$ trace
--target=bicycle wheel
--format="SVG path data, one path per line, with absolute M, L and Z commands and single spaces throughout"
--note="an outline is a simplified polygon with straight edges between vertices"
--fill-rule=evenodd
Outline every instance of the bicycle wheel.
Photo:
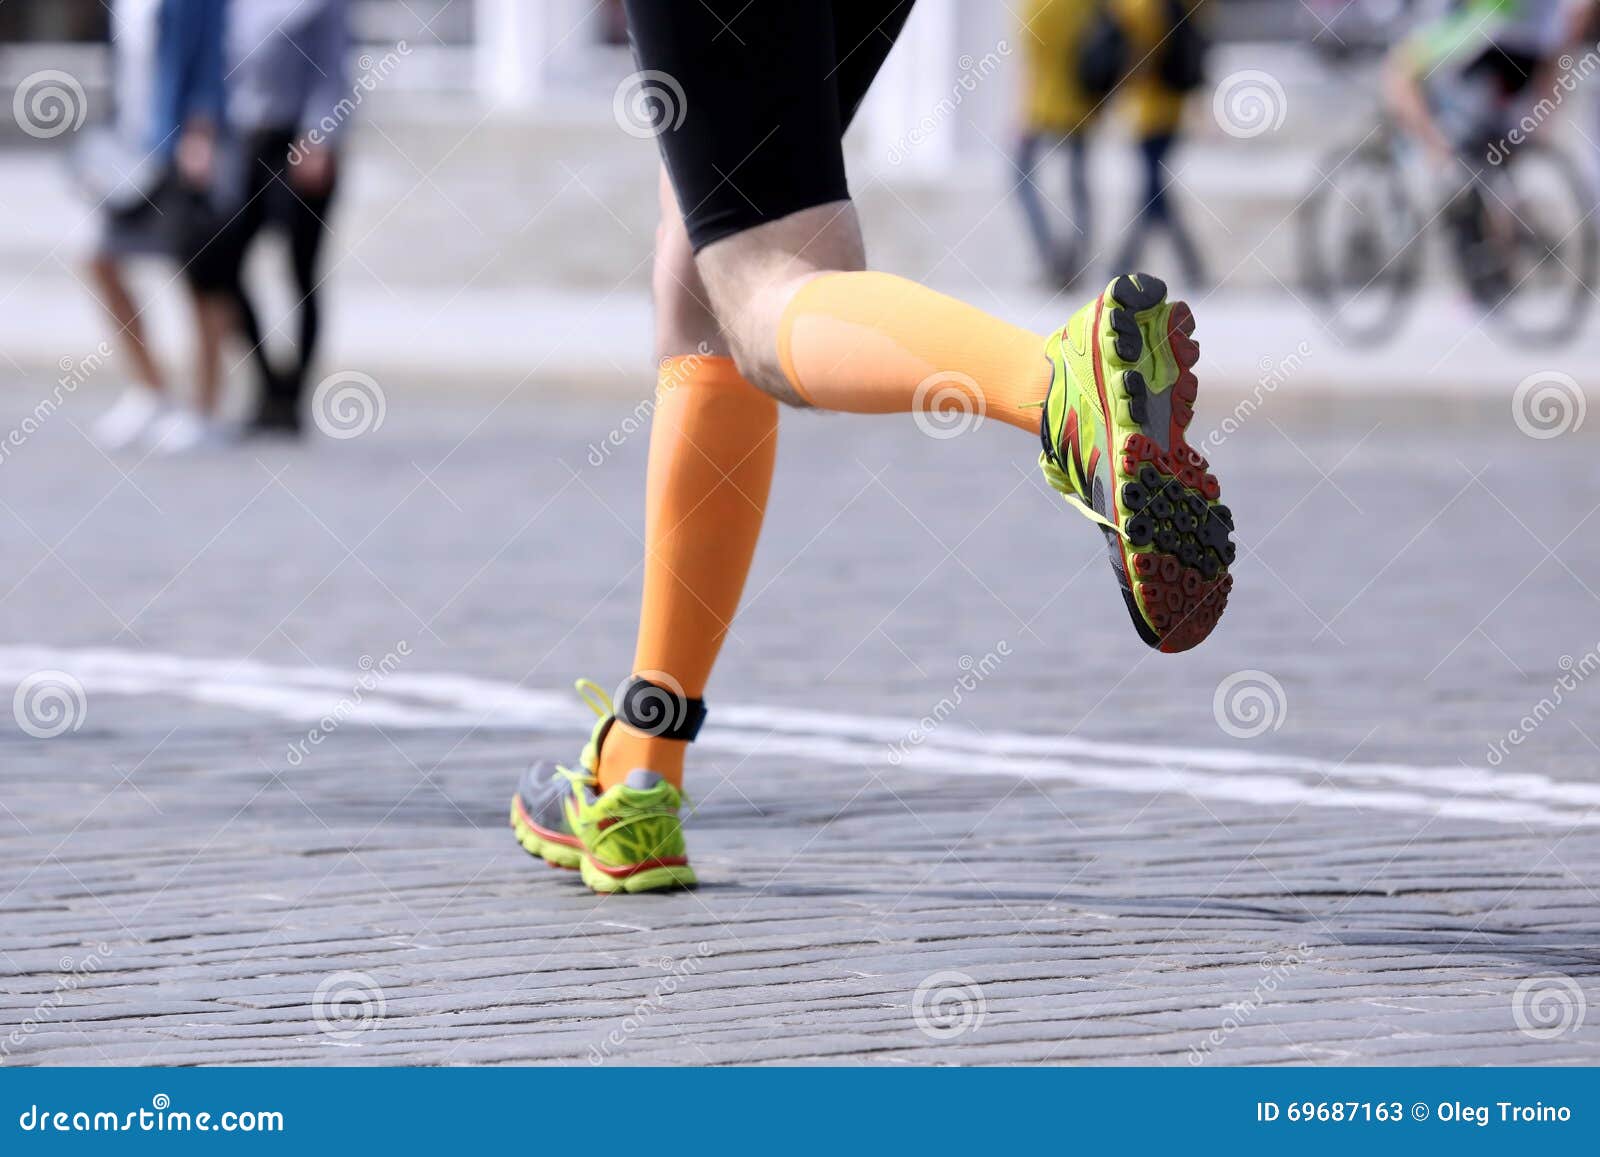
M 1525 143 L 1500 169 L 1483 174 L 1485 219 L 1478 277 L 1473 279 L 1472 292 L 1488 310 L 1491 325 L 1503 336 L 1549 346 L 1569 343 L 1580 334 L 1589 311 L 1600 258 L 1600 242 L 1593 213 L 1595 194 L 1575 162 L 1556 148 Z
M 1326 310 L 1324 322 L 1337 337 L 1352 344 L 1372 345 L 1389 339 L 1398 331 L 1420 277 L 1422 222 L 1407 192 L 1387 141 L 1375 138 L 1352 151 L 1334 154 L 1319 168 L 1320 182 L 1298 209 L 1298 236 L 1305 287 Z

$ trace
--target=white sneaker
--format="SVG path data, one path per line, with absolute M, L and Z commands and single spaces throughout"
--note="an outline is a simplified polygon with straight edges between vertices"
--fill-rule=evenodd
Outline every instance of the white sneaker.
M 162 394 L 143 386 L 130 386 L 123 390 L 111 407 L 94 422 L 91 428 L 91 436 L 103 448 L 111 452 L 127 448 L 145 436 L 150 427 L 168 413 L 169 406 Z
M 146 429 L 144 440 L 154 455 L 174 455 L 188 453 L 219 445 L 225 441 L 218 426 L 190 409 L 172 408 Z

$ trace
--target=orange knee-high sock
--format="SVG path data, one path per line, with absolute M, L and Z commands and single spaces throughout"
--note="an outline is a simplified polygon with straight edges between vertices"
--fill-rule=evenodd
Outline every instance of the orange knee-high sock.
M 775 400 L 744 381 L 729 358 L 690 355 L 663 360 L 652 425 L 646 491 L 646 553 L 643 602 L 633 672 L 695 698 L 701 697 L 723 640 L 737 608 L 761 528 L 775 460 L 778 408 Z M 609 729 L 600 751 L 598 778 L 602 790 L 622 781 L 633 768 L 652 769 L 681 787 L 686 743 L 643 734 L 618 721 Z
M 876 272 L 827 273 L 806 283 L 791 300 L 779 325 L 778 354 L 789 383 L 818 409 L 863 413 L 934 412 L 954 421 L 963 414 L 987 416 L 1036 433 L 1040 425 L 1040 406 L 1050 386 L 1051 372 L 1041 337 L 903 278 Z

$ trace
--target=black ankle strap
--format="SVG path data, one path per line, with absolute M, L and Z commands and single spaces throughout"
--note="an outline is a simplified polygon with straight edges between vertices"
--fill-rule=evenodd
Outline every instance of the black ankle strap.
M 636 675 L 631 677 L 622 685 L 617 696 L 615 717 L 630 728 L 660 738 L 690 742 L 696 738 L 707 713 L 704 701 L 699 698 L 689 698 L 670 688 Z

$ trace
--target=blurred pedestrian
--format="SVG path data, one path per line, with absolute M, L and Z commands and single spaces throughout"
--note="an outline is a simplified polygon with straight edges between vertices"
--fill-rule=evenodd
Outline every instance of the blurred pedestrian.
M 1089 135 L 1102 99 L 1113 89 L 1126 62 L 1117 60 L 1117 28 L 1110 20 L 1103 0 L 1031 0 L 1022 12 L 1024 53 L 1021 128 L 1015 156 L 1017 192 L 1042 271 L 1053 284 L 1063 288 L 1075 282 L 1085 267 L 1092 242 L 1092 205 L 1087 172 Z M 1059 237 L 1046 207 L 1052 203 L 1035 182 L 1042 151 L 1046 160 L 1060 153 L 1066 180 L 1068 217 L 1066 237 Z
M 347 0 L 250 0 L 233 4 L 227 21 L 228 127 L 235 140 L 240 171 L 235 178 L 237 204 L 192 272 L 203 292 L 231 300 L 257 370 L 257 397 L 245 433 L 300 433 L 300 401 L 315 357 L 321 324 L 318 268 L 339 171 L 338 146 L 353 105 L 346 58 L 349 42 Z M 276 365 L 243 286 L 243 267 L 257 237 L 269 226 L 281 229 L 287 241 L 298 314 L 294 351 L 286 365 Z
M 1128 34 L 1133 65 L 1121 93 L 1131 107 L 1142 174 L 1141 208 L 1127 231 L 1114 265 L 1118 269 L 1138 267 L 1147 239 L 1164 229 L 1172 244 L 1183 276 L 1192 289 L 1207 284 L 1206 266 L 1172 196 L 1167 160 L 1181 142 L 1186 99 L 1204 83 L 1208 43 L 1198 19 L 1199 0 L 1115 0 L 1115 12 Z
M 220 116 L 222 81 L 221 54 L 204 51 L 208 36 L 220 40 L 220 24 L 207 25 L 207 19 L 220 19 L 220 0 L 118 0 L 112 12 L 113 88 L 117 111 L 112 132 L 89 138 L 72 160 L 79 176 L 100 200 L 105 220 L 90 263 L 90 277 L 102 304 L 115 325 L 136 379 L 94 424 L 93 437 L 107 449 L 119 449 L 144 441 L 163 451 L 181 450 L 197 442 L 205 424 L 195 413 L 171 402 L 165 375 L 149 346 L 141 310 L 126 281 L 126 263 L 134 257 L 173 256 L 178 242 L 172 223 L 182 217 L 189 181 L 178 172 L 180 164 L 205 161 L 195 151 Z M 220 339 L 214 318 L 208 326 L 204 302 L 193 297 L 196 336 L 194 365 L 199 413 L 208 415 L 215 406 L 220 363 Z

